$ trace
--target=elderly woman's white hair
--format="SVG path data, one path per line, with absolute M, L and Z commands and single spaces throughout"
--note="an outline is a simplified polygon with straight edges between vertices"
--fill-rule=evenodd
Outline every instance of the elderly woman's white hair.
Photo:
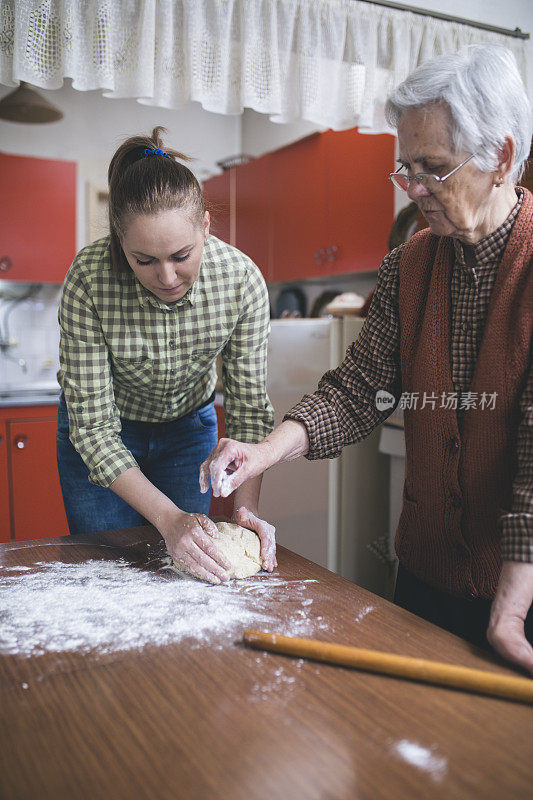
M 506 137 L 512 135 L 516 144 L 515 161 L 509 179 L 516 183 L 522 175 L 530 150 L 533 127 L 532 110 L 512 52 L 501 45 L 473 45 L 458 53 L 439 56 L 421 64 L 390 94 L 385 107 L 386 119 L 392 127 L 397 127 L 401 116 L 406 110 L 417 109 L 445 102 L 449 108 L 451 145 L 454 152 L 465 151 L 477 154 L 474 162 L 482 172 L 492 171 L 497 166 L 497 154 Z

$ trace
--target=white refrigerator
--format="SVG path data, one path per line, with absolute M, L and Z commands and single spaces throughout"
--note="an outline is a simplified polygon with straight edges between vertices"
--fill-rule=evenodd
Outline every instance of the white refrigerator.
M 390 595 L 389 564 L 379 556 L 379 542 L 388 531 L 388 459 L 379 450 L 379 431 L 375 431 L 365 441 L 346 447 L 338 458 L 312 461 L 302 458 L 272 468 L 263 475 L 260 506 L 260 515 L 276 526 L 276 538 L 280 544 L 382 596 Z M 322 374 L 341 363 L 348 347 L 357 337 L 363 324 L 363 319 L 346 317 L 342 319 L 296 319 L 272 321 L 269 344 L 267 390 L 275 411 L 275 423 L 279 425 L 285 413 L 306 394 L 314 391 Z

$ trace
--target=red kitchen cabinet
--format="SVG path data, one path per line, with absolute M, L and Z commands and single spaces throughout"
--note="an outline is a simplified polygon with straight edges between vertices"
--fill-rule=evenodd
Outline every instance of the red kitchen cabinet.
M 271 189 L 270 184 L 271 156 L 268 155 L 255 159 L 234 169 L 235 181 L 235 246 L 251 258 L 261 271 L 266 281 L 273 281 L 272 268 L 271 237 Z
M 235 177 L 233 169 L 204 181 L 203 186 L 203 192 L 207 209 L 211 216 L 211 223 L 210 230 L 212 234 L 226 243 L 235 244 L 234 222 L 235 218 L 234 195 Z
M 7 446 L 7 426 L 5 422 L 0 421 L 0 541 L 5 542 L 11 539 L 10 509 L 9 490 L 8 455 Z
M 310 137 L 271 154 L 272 259 L 273 281 L 284 281 L 372 270 L 376 270 L 388 249 L 387 240 L 394 217 L 393 187 L 387 176 L 394 168 L 394 138 L 390 135 L 365 135 L 354 129 L 341 132 L 330 131 Z
M 76 253 L 76 166 L 73 162 L 46 159 L 0 153 L 0 216 L 1 224 L 0 253 L 0 277 L 15 281 L 23 281 L 61 283 Z
M 394 136 L 387 134 L 374 135 L 362 134 L 355 129 L 338 132 L 329 131 L 323 134 L 326 145 L 326 188 L 327 206 L 326 265 L 328 274 L 341 274 L 356 271 L 377 270 L 388 249 L 388 239 L 394 216 L 394 197 L 392 184 L 388 179 L 388 174 L 394 170 Z
M 388 238 L 394 218 L 394 190 L 387 176 L 394 168 L 394 137 L 388 134 L 376 135 L 360 134 L 355 128 L 341 132 L 330 131 L 313 135 L 235 168 L 204 183 L 204 191 L 209 202 L 214 200 L 214 206 L 228 209 L 221 221 L 229 235 L 226 239 L 251 257 L 258 265 L 267 281 L 281 282 L 376 270 L 388 249 Z
M 316 134 L 270 154 L 271 191 L 270 196 L 271 220 L 271 272 L 273 281 L 285 281 L 313 277 L 323 274 L 324 249 L 327 242 L 325 186 L 326 180 L 325 140 L 322 135 Z
M 3 540 L 13 538 L 19 540 L 61 536 L 69 533 L 60 489 L 56 458 L 56 435 L 57 405 L 47 406 L 17 407 L 0 409 L 0 420 L 6 431 L 8 484 L 7 503 L 9 522 L 2 518 L 2 526 L 7 525 L 8 535 L 2 530 Z
M 203 190 L 206 206 L 211 214 L 211 232 L 220 239 L 235 246 L 250 257 L 257 265 L 267 281 L 273 279 L 270 272 L 271 256 L 270 204 L 270 188 L 268 166 L 268 156 L 264 156 L 206 180 L 203 184 Z

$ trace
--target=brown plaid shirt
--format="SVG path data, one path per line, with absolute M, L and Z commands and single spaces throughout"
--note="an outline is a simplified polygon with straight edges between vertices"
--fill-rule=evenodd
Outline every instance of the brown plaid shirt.
M 398 308 L 399 266 L 403 245 L 387 254 L 380 267 L 375 293 L 369 313 L 358 339 L 348 350 L 344 361 L 337 369 L 329 371 L 323 376 L 315 393 L 304 397 L 284 418 L 301 421 L 306 426 L 310 440 L 309 459 L 332 458 L 339 455 L 343 447 L 363 439 L 390 415 L 392 409 L 378 410 L 375 403 L 376 392 L 381 389 L 399 398 L 401 394 L 399 347 L 400 338 Z M 452 313 L 452 377 L 458 401 L 459 424 L 468 404 L 468 392 L 482 339 L 494 280 L 512 227 L 521 205 L 523 193 L 517 188 L 518 202 L 505 222 L 494 232 L 474 246 L 464 246 L 455 239 L 455 258 L 451 289 Z M 513 486 L 513 505 L 511 511 L 500 518 L 503 558 L 507 560 L 533 562 L 533 367 L 529 373 L 520 402 L 521 418 L 517 440 L 517 459 L 518 467 Z

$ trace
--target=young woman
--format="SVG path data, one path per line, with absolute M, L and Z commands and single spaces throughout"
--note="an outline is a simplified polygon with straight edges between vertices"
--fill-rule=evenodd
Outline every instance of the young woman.
M 89 245 L 77 255 L 65 279 L 59 313 L 61 336 L 59 381 L 61 389 L 57 437 L 58 469 L 71 534 L 134 526 L 149 521 L 160 531 L 174 560 L 198 576 L 216 583 L 227 578 L 227 560 L 216 550 L 217 529 L 207 515 L 211 497 L 198 491 L 199 466 L 217 442 L 217 426 L 213 400 L 216 377 L 215 358 L 222 353 L 226 427 L 232 437 L 256 443 L 272 430 L 273 414 L 265 389 L 269 307 L 267 291 L 260 271 L 246 255 L 209 234 L 209 213 L 205 210 L 201 189 L 193 173 L 182 163 L 187 157 L 162 145 L 162 128 L 155 128 L 151 136 L 135 136 L 122 143 L 108 166 L 110 235 Z M 234 520 L 256 531 L 261 540 L 264 567 L 271 570 L 275 567 L 274 528 L 256 517 L 260 482 L 254 477 L 236 492 Z

